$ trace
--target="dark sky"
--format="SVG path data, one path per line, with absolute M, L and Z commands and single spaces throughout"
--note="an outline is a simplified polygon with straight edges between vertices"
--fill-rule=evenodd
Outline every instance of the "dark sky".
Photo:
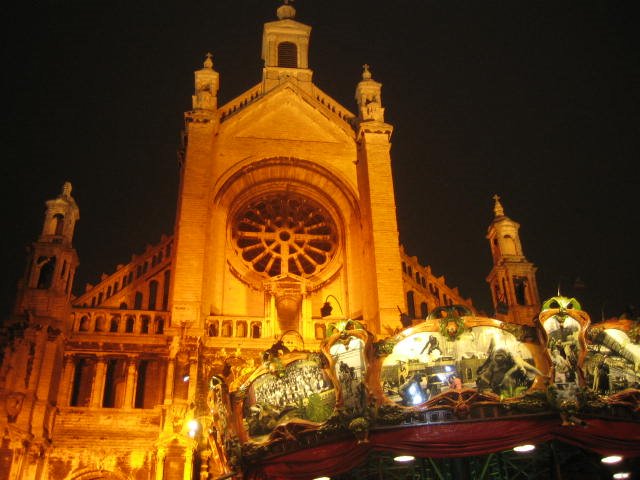
M 382 83 L 386 120 L 395 126 L 392 152 L 401 239 L 407 250 L 488 311 L 490 300 L 485 278 L 492 265 L 485 231 L 492 218 L 492 194 L 500 193 L 507 215 L 521 224 L 521 237 L 527 258 L 538 266 L 538 283 L 543 298 L 553 295 L 560 284 L 564 294 L 576 294 L 594 319 L 620 314 L 627 304 L 640 304 L 639 176 L 635 164 L 640 158 L 640 76 L 638 18 L 631 1 L 470 1 L 438 0 L 378 2 L 355 0 L 298 0 L 298 20 L 313 26 L 309 59 L 316 84 L 352 111 L 354 91 L 363 63 L 370 63 L 374 78 Z M 263 22 L 274 20 L 278 0 L 137 1 L 115 2 L 62 0 L 15 3 L 5 14 L 2 49 L 4 95 L 2 138 L 3 207 L 2 306 L 7 311 L 24 265 L 24 246 L 39 235 L 45 199 L 56 197 L 65 179 L 72 182 L 81 213 L 75 242 L 81 261 L 75 291 L 139 252 L 173 229 L 177 186 L 177 159 L 184 111 L 190 108 L 194 70 L 199 68 L 206 52 L 211 51 L 221 78 L 220 102 L 224 103 L 258 82 L 261 74 L 260 46 Z M 585 288 L 574 290 L 575 279 L 580 278 Z

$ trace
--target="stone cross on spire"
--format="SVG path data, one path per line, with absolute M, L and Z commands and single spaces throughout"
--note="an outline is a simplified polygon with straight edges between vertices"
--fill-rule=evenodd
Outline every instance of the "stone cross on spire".
M 366 80 L 367 79 L 371 79 L 372 75 L 369 69 L 371 67 L 367 64 L 365 64 L 364 63 L 363 68 L 362 78 Z
M 209 52 L 206 54 L 206 58 L 203 65 L 205 66 L 203 67 L 210 69 L 213 67 L 213 63 L 212 59 L 213 55 Z

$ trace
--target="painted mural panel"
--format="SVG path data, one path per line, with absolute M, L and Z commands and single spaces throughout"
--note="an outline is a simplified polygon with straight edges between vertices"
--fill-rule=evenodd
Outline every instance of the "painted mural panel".
M 578 365 L 578 361 L 582 349 L 579 340 L 581 328 L 580 323 L 572 317 L 553 316 L 546 320 L 543 325 L 548 337 L 547 347 L 551 356 L 553 368 L 553 382 L 561 393 L 561 397 L 565 397 L 569 398 L 574 396 L 579 388 Z
M 336 392 L 328 374 L 323 368 L 319 359 L 311 356 L 307 358 L 293 361 L 284 366 L 256 377 L 248 389 L 243 406 L 243 417 L 250 437 L 258 437 L 269 434 L 277 426 L 293 419 L 300 419 L 315 422 L 325 422 L 333 412 L 336 400 Z
M 493 326 L 476 326 L 462 332 L 456 337 L 428 331 L 418 332 L 407 336 L 399 341 L 395 346 L 392 353 L 384 360 L 381 375 L 382 387 L 386 397 L 399 404 L 406 406 L 414 406 L 426 402 L 440 394 L 452 390 L 475 389 L 492 392 L 505 397 L 517 396 L 530 388 L 536 375 L 543 375 L 535 366 L 532 356 L 528 348 L 517 340 L 511 333 Z
M 342 391 L 343 405 L 347 412 L 354 414 L 361 413 L 366 406 L 366 392 L 364 381 L 366 370 L 366 365 L 364 355 L 365 344 L 363 340 L 354 336 L 350 336 L 332 345 L 329 350 L 334 360 L 335 375 L 339 382 Z
M 610 395 L 629 388 L 640 389 L 640 345 L 633 342 L 628 333 L 620 329 L 612 328 L 594 329 L 592 333 L 592 343 L 588 345 L 588 349 L 584 365 L 587 386 L 600 395 Z

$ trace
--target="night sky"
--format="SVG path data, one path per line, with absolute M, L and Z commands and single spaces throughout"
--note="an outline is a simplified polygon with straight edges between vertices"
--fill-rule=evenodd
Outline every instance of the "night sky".
M 619 315 L 629 305 L 640 305 L 640 260 L 639 176 L 635 165 L 640 159 L 640 75 L 638 17 L 631 1 L 461 1 L 439 0 L 380 2 L 353 0 L 298 0 L 297 20 L 312 26 L 310 61 L 316 85 L 354 112 L 354 92 L 364 63 L 370 64 L 374 79 L 383 83 L 382 97 L 387 121 L 394 126 L 392 153 L 400 234 L 404 248 L 488 313 L 492 313 L 485 278 L 492 266 L 486 232 L 493 215 L 493 194 L 500 194 L 507 215 L 521 224 L 520 233 L 526 257 L 538 267 L 538 283 L 542 298 L 554 295 L 559 287 L 566 296 L 576 295 L 594 319 Z M 45 200 L 57 196 L 64 181 L 72 181 L 81 216 L 74 241 L 82 262 L 74 285 L 77 293 L 122 263 L 173 230 L 178 179 L 177 158 L 184 111 L 190 108 L 194 74 L 209 50 L 221 79 L 220 105 L 260 82 L 262 23 L 275 19 L 276 0 L 147 1 L 111 2 L 60 0 L 16 3 L 5 14 L 2 49 L 4 95 L 2 137 L 2 312 L 8 311 L 24 266 L 24 247 L 39 235 Z

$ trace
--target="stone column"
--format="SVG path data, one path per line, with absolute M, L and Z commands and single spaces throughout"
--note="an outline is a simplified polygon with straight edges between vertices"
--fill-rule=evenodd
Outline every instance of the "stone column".
M 164 463 L 166 455 L 166 448 L 158 448 L 156 456 L 156 477 L 155 475 L 156 480 L 163 480 L 164 472 Z
M 170 404 L 172 403 L 174 387 L 175 375 L 175 359 L 169 358 L 167 362 L 167 368 L 165 388 L 164 404 Z
M 187 397 L 189 401 L 193 401 L 195 398 L 198 376 L 198 364 L 197 360 L 189 361 L 189 378 L 188 395 Z
M 94 408 L 101 408 L 103 403 L 104 391 L 106 375 L 106 360 L 103 356 L 98 356 L 96 364 L 94 378 L 91 395 L 90 406 Z
M 183 475 L 183 480 L 192 480 L 193 476 L 193 457 L 194 451 L 192 447 L 188 446 L 185 449 L 185 461 Z
M 201 465 L 199 475 L 200 480 L 209 480 L 209 461 L 212 452 L 209 450 L 204 450 L 200 453 L 201 461 Z
M 63 373 L 57 399 L 57 403 L 59 407 L 69 406 L 71 392 L 73 388 L 73 384 L 75 376 L 75 369 L 76 367 L 74 355 L 65 355 L 64 360 L 64 366 Z
M 127 372 L 123 405 L 123 408 L 130 409 L 135 407 L 135 402 L 137 382 L 137 374 L 138 358 L 128 358 L 127 361 Z

